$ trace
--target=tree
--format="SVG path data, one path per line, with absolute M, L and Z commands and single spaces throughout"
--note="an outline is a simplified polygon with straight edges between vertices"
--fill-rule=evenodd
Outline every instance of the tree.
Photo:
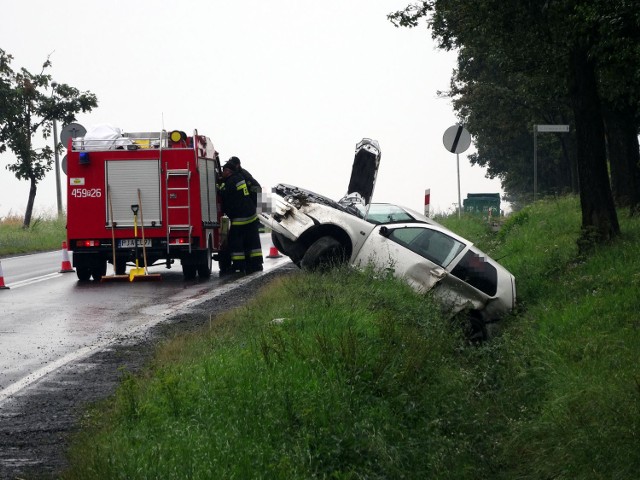
M 607 141 L 613 195 L 617 206 L 629 208 L 632 215 L 640 213 L 640 147 L 638 141 L 638 129 L 640 122 L 640 90 L 638 86 L 640 82 L 640 11 L 636 2 L 597 2 L 598 13 L 589 12 L 590 5 L 581 6 L 585 17 L 598 17 L 599 39 L 594 57 L 598 60 L 597 70 Z
M 33 74 L 23 68 L 14 73 L 10 65 L 13 57 L 0 48 L 0 86 L 2 97 L 0 105 L 0 153 L 9 149 L 16 155 L 16 162 L 6 166 L 18 179 L 30 181 L 30 188 L 27 206 L 24 217 L 23 227 L 28 228 L 31 220 L 38 184 L 52 167 L 54 150 L 49 146 L 36 149 L 33 145 L 32 139 L 40 129 L 45 140 L 51 136 L 53 120 L 68 123 L 74 121 L 77 113 L 90 111 L 97 106 L 97 97 L 90 92 L 81 92 L 77 89 L 66 84 L 59 84 L 55 90 L 55 95 L 45 92 L 51 88 L 51 76 L 45 71 L 52 66 L 49 58 L 42 64 L 42 71 L 38 74 Z
M 638 48 L 615 48 L 637 38 L 640 24 L 637 8 L 624 0 L 593 0 L 589 2 L 574 0 L 550 0 L 546 2 L 481 0 L 470 2 L 462 0 L 426 0 L 388 16 L 397 26 L 416 26 L 420 18 L 425 17 L 441 48 L 473 49 L 475 59 L 490 59 L 502 78 L 521 72 L 523 95 L 539 105 L 546 89 L 569 103 L 576 128 L 576 160 L 578 177 L 582 211 L 583 239 L 599 242 L 607 241 L 620 233 L 608 175 L 603 110 L 603 78 L 609 66 L 616 65 L 617 71 L 638 79 Z M 639 93 L 638 81 L 626 82 L 626 87 L 609 90 L 609 97 L 616 100 Z M 542 123 L 539 115 L 533 122 Z M 466 105 L 471 111 L 475 105 Z
M 532 164 L 532 126 L 543 118 L 542 123 L 570 123 L 572 114 L 566 98 L 561 97 L 550 78 L 545 77 L 545 83 L 531 74 L 532 67 L 520 70 L 496 55 L 484 55 L 472 47 L 459 47 L 458 66 L 454 73 L 448 95 L 452 97 L 454 109 L 463 123 L 474 137 L 477 153 L 469 156 L 470 162 L 486 168 L 488 178 L 499 177 L 505 191 L 510 199 L 531 199 L 533 191 Z M 558 193 L 577 190 L 577 175 L 572 167 L 572 135 L 556 135 L 538 136 L 538 169 L 539 173 L 538 192 Z

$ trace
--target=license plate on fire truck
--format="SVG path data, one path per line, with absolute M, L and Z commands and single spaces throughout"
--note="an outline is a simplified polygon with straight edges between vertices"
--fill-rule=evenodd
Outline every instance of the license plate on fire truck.
M 136 239 L 122 239 L 118 241 L 118 247 L 121 248 L 134 248 L 136 245 Z M 145 239 L 144 244 L 145 247 L 151 247 L 152 243 L 151 239 Z M 137 243 L 139 247 L 142 247 L 143 243 L 142 244 L 142 239 L 137 239 Z

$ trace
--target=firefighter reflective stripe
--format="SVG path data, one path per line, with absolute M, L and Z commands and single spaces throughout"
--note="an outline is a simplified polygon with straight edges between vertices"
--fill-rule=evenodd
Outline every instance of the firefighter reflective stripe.
M 245 256 L 244 252 L 232 252 L 231 256 L 231 260 L 234 261 L 243 261 L 245 260 Z
M 252 223 L 252 222 L 257 220 L 257 215 L 252 215 L 251 217 L 237 218 L 235 218 L 231 219 L 231 224 L 232 226 L 245 225 Z
M 249 190 L 247 186 L 246 182 L 243 178 L 242 180 L 236 183 L 236 188 L 238 191 L 242 191 L 245 196 L 249 196 Z
M 254 258 L 255 257 L 262 257 L 262 250 L 261 248 L 259 249 L 255 249 L 251 250 L 250 255 L 250 257 Z

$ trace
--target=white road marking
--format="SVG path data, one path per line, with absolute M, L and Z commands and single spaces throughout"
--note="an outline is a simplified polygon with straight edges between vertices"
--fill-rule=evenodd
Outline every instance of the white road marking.
M 106 348 L 122 339 L 142 333 L 151 327 L 165 320 L 169 316 L 180 310 L 200 304 L 208 300 L 227 293 L 250 282 L 287 262 L 289 258 L 284 258 L 271 268 L 242 278 L 233 283 L 223 285 L 200 297 L 188 299 L 161 312 L 153 320 L 123 332 L 116 337 L 99 342 L 83 347 L 60 358 L 33 372 L 27 376 L 0 391 L 0 406 L 8 399 L 47 375 L 72 362 L 88 356 L 93 353 Z M 46 276 L 37 281 L 47 280 Z M 57 276 L 63 274 L 53 274 Z
M 38 277 L 31 278 L 27 280 L 18 281 L 7 285 L 11 289 L 19 288 L 33 284 L 48 280 L 62 276 L 62 273 L 55 272 L 50 274 L 45 275 Z

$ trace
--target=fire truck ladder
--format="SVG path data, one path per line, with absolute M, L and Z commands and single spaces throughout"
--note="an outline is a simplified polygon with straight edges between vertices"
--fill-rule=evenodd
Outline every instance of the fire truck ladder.
M 191 224 L 191 209 L 190 200 L 191 196 L 190 189 L 191 172 L 189 168 L 189 164 L 187 161 L 187 168 L 183 169 L 168 169 L 168 163 L 165 163 L 166 179 L 166 204 L 167 226 L 167 253 L 169 253 L 171 233 L 177 231 L 188 231 L 189 254 L 191 253 L 192 235 L 193 226 Z M 186 193 L 186 204 L 169 205 L 169 199 L 172 192 L 176 193 L 181 191 Z M 187 210 L 187 224 L 172 224 L 172 217 L 175 218 L 176 210 Z M 186 186 L 179 187 L 171 186 L 170 178 L 183 177 L 186 179 Z M 170 215 L 173 211 L 174 215 Z M 177 198 L 181 195 L 178 194 Z

